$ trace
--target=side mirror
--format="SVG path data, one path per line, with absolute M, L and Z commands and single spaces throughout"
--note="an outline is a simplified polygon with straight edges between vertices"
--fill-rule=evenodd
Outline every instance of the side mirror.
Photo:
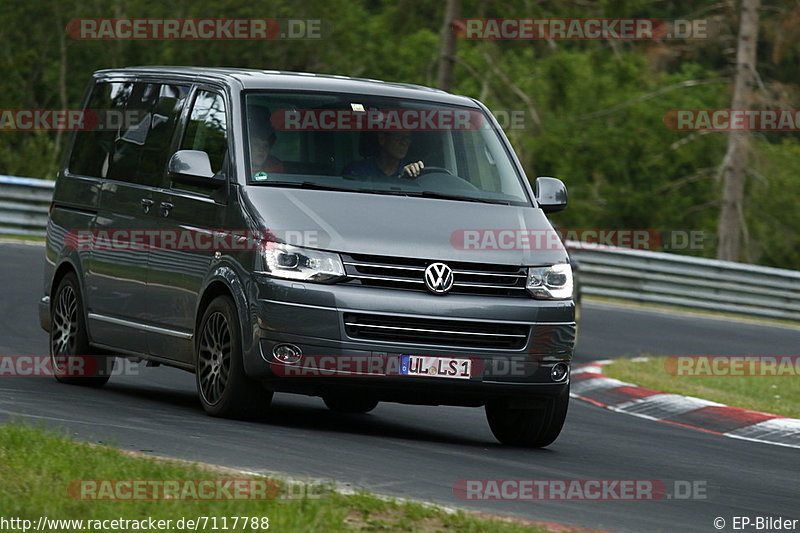
M 556 178 L 550 177 L 538 177 L 535 182 L 535 192 L 536 200 L 540 208 L 546 213 L 551 213 L 563 210 L 567 205 L 567 189 L 562 181 Z
M 168 171 L 171 178 L 175 181 L 196 185 L 216 188 L 223 185 L 228 181 L 223 177 L 216 176 L 212 170 L 210 160 L 207 153 L 203 151 L 193 150 L 179 150 L 173 154 L 169 162 Z

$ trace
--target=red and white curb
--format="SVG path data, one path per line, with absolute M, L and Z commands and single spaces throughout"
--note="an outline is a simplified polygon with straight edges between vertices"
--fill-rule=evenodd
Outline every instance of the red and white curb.
M 606 376 L 602 373 L 603 366 L 610 364 L 611 360 L 604 360 L 574 366 L 571 373 L 571 396 L 610 410 L 735 438 L 795 448 L 800 448 L 800 419 L 796 419 L 733 407 L 702 399 L 675 394 L 664 393 L 641 387 Z

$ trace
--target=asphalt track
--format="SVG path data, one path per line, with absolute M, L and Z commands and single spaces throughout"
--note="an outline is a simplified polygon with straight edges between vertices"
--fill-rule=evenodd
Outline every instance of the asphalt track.
M 564 432 L 551 449 L 525 450 L 500 446 L 492 437 L 481 409 L 382 404 L 369 415 L 342 415 L 328 411 L 320 399 L 278 394 L 268 421 L 241 422 L 208 418 L 197 403 L 192 374 L 162 368 L 141 368 L 139 376 L 115 376 L 104 389 L 90 390 L 58 384 L 49 378 L 6 378 L 0 381 L 0 421 L 23 418 L 66 430 L 77 438 L 160 455 L 213 463 L 254 471 L 285 472 L 292 475 L 332 479 L 386 494 L 434 501 L 465 508 L 614 531 L 715 531 L 713 519 L 723 517 L 730 531 L 733 516 L 798 518 L 800 452 L 795 449 L 737 440 L 616 413 L 573 400 Z M 635 354 L 797 355 L 800 344 L 800 330 L 693 317 L 606 305 L 586 304 L 577 357 L 578 362 Z M 663 481 L 670 488 L 674 480 L 702 482 L 708 491 L 704 499 L 665 498 L 655 501 L 499 501 L 465 502 L 454 497 L 453 487 L 458 479 L 643 479 Z M 35 304 L 41 292 L 43 247 L 0 243 L 0 265 L 5 279 L 0 294 L 0 355 L 45 355 L 46 335 L 39 329 Z

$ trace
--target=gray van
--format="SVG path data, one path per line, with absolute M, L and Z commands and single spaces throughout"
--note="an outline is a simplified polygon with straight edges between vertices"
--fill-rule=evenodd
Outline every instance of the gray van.
M 429 405 L 484 406 L 492 432 L 504 444 L 540 447 L 553 443 L 562 429 L 569 401 L 570 364 L 575 342 L 575 308 L 570 260 L 545 215 L 566 207 L 566 187 L 556 178 L 537 178 L 532 188 L 505 135 L 487 108 L 476 100 L 420 86 L 317 74 L 220 68 L 140 67 L 96 71 L 83 104 L 92 125 L 74 133 L 58 176 L 48 224 L 44 292 L 40 305 L 41 325 L 50 335 L 51 360 L 59 382 L 97 386 L 107 382 L 117 356 L 194 371 L 203 410 L 214 416 L 245 418 L 264 414 L 275 391 L 321 396 L 331 410 L 365 414 L 382 401 Z

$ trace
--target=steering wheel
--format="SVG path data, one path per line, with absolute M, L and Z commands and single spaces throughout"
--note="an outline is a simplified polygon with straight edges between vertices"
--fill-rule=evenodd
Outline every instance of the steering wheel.
M 447 168 L 434 166 L 429 166 L 427 167 L 423 167 L 417 177 L 420 177 L 425 174 L 432 173 L 442 173 L 450 175 L 454 175 Z
M 421 169 L 419 175 L 411 179 L 420 179 L 424 174 L 438 173 L 442 173 L 461 181 L 453 183 L 451 179 L 451 182 L 455 186 L 460 188 L 464 186 L 471 191 L 478 190 L 480 189 L 470 182 L 465 178 L 454 174 L 445 167 L 429 166 Z M 448 178 L 439 178 L 442 179 L 450 179 Z

